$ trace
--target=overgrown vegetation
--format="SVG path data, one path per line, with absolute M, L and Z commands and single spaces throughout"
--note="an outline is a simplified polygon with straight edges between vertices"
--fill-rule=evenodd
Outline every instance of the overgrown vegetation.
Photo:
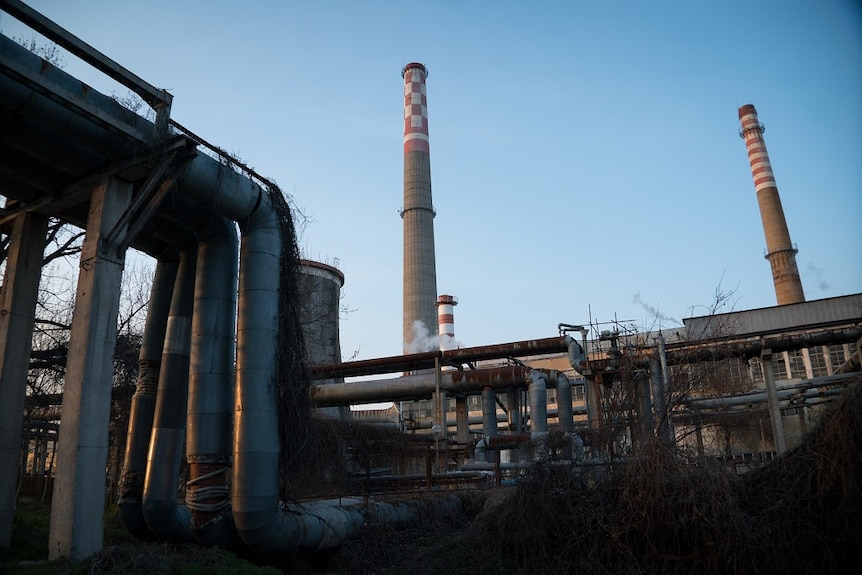
M 857 380 L 798 447 L 752 473 L 738 476 L 720 464 L 688 465 L 658 442 L 607 469 L 604 478 L 593 483 L 584 473 L 537 463 L 517 487 L 490 495 L 478 515 L 456 537 L 434 525 L 409 532 L 406 536 L 388 537 L 385 531 L 368 535 L 343 553 L 356 559 L 355 565 L 339 561 L 342 574 L 455 574 L 638 573 L 758 574 L 815 573 L 856 573 L 862 557 L 862 383 Z M 387 553 L 378 554 L 373 565 L 363 560 L 363 549 L 375 548 L 388 540 L 396 541 Z

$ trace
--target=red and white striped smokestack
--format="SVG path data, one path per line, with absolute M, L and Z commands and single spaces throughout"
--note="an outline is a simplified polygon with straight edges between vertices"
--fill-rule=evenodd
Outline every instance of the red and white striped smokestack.
M 454 339 L 454 308 L 458 303 L 457 298 L 451 295 L 444 294 L 437 297 L 438 332 L 440 336 L 447 336 Z
M 748 104 L 739 108 L 738 112 L 741 125 L 740 136 L 745 140 L 767 245 L 766 259 L 770 262 L 778 305 L 804 302 L 805 298 L 796 262 L 796 249 L 791 241 L 775 180 L 763 137 L 764 127 L 758 120 L 756 109 L 753 105 Z
M 436 335 L 436 269 L 433 220 L 435 214 L 432 203 L 426 87 L 427 70 L 421 63 L 409 63 L 401 70 L 404 81 L 404 200 L 401 216 L 403 220 L 403 344 L 406 350 L 415 337 L 415 322 L 421 322 L 430 335 Z

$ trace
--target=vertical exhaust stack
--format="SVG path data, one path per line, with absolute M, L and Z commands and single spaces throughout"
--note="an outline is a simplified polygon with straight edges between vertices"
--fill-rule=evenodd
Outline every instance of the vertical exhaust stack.
M 458 303 L 457 298 L 451 295 L 444 294 L 437 297 L 437 303 L 438 330 L 441 349 L 450 349 L 449 344 L 454 344 L 454 308 Z
M 756 109 L 753 105 L 748 104 L 739 108 L 738 112 L 741 125 L 740 135 L 745 141 L 750 163 L 767 245 L 766 259 L 770 262 L 778 305 L 790 304 L 804 302 L 805 298 L 796 262 L 797 250 L 791 241 L 775 180 L 763 137 L 764 127 L 758 120 Z
M 436 271 L 433 220 L 435 213 L 432 203 L 426 88 L 427 69 L 420 63 L 409 63 L 402 69 L 404 81 L 404 202 L 401 212 L 404 238 L 403 259 L 403 343 L 405 350 L 414 338 L 414 324 L 419 320 L 432 335 L 436 325 Z

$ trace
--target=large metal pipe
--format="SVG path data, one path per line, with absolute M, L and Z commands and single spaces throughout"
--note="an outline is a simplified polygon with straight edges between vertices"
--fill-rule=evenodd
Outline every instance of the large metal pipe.
M 481 388 L 482 410 L 482 429 L 484 437 L 488 438 L 497 434 L 496 394 L 494 389 L 491 385 L 486 385 Z
M 457 365 L 471 364 L 475 361 L 569 352 L 571 344 L 574 340 L 569 336 L 554 337 L 482 346 L 435 351 L 333 364 L 310 366 L 311 379 L 327 379 L 337 377 L 348 377 L 414 371 L 434 368 L 435 359 L 440 359 L 442 364 Z
M 436 382 L 434 373 L 419 373 L 402 377 L 358 382 L 335 383 L 311 386 L 310 395 L 313 403 L 318 406 L 347 405 L 390 400 L 394 401 L 426 398 L 436 391 Z M 486 387 L 493 389 L 505 389 L 509 387 L 526 387 L 529 383 L 529 374 L 531 368 L 520 366 L 503 367 L 462 371 L 454 370 L 441 372 L 440 387 L 444 391 L 462 393 L 480 393 Z
M 178 263 L 173 261 L 158 260 L 152 285 L 139 358 L 139 369 L 135 392 L 132 398 L 118 504 L 119 517 L 128 531 L 139 538 L 150 538 L 152 533 L 147 526 L 141 508 L 150 438 L 152 431 L 162 352 L 174 283 L 177 275 Z
M 558 418 L 561 429 L 565 432 L 574 432 L 574 425 L 571 381 L 566 374 L 561 372 L 557 374 L 556 383 L 556 400 L 558 408 Z
M 232 442 L 234 368 L 238 271 L 238 238 L 235 224 L 225 218 L 208 214 L 204 217 L 199 234 L 198 263 L 196 271 L 194 305 L 192 324 L 186 454 L 189 466 L 189 479 L 186 492 L 186 504 L 192 515 L 194 536 L 202 543 L 230 547 L 235 544 L 237 537 L 230 510 L 230 495 L 229 488 Z
M 537 370 L 531 370 L 529 374 L 529 380 L 528 391 L 530 406 L 530 428 L 532 433 L 537 434 L 547 434 L 548 430 L 547 415 L 547 381 L 550 379 L 547 373 Z
M 194 275 L 196 256 L 193 250 L 180 253 L 180 262 L 174 286 L 164 340 L 150 445 L 143 494 L 142 507 L 144 518 L 150 530 L 157 538 L 175 542 L 192 541 L 191 516 L 187 508 L 177 506 L 177 491 L 185 443 L 186 416 L 188 396 L 191 321 L 194 298 Z

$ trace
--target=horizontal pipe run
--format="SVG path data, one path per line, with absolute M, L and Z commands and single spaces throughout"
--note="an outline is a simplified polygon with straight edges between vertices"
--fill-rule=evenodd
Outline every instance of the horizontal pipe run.
M 570 336 L 548 338 L 451 350 L 443 350 L 332 364 L 323 364 L 309 367 L 310 377 L 314 380 L 371 375 L 432 369 L 438 357 L 442 364 L 446 364 L 459 366 L 477 361 L 534 355 L 541 355 L 568 352 Z
M 376 380 L 312 385 L 310 391 L 311 401 L 318 407 L 416 399 L 430 396 L 436 389 L 434 373 L 424 373 L 395 378 Z M 526 387 L 530 384 L 529 375 L 533 368 L 521 366 L 510 366 L 498 368 L 482 369 L 467 371 L 441 371 L 441 388 L 447 392 L 466 393 L 480 393 L 487 386 L 493 389 L 503 389 L 511 387 Z M 536 370 L 548 374 L 548 382 L 555 383 L 558 372 L 550 370 Z

